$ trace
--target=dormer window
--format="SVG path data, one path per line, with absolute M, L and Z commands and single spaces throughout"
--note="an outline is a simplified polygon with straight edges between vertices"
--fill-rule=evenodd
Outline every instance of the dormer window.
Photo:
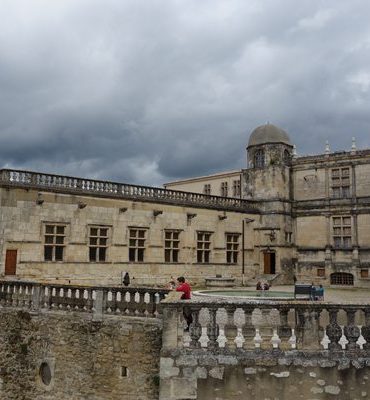
M 255 152 L 254 159 L 254 164 L 255 168 L 263 168 L 265 165 L 265 158 L 264 151 L 262 150 L 258 150 Z

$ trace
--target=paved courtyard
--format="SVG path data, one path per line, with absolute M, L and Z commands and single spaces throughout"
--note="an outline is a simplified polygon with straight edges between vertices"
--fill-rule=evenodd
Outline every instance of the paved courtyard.
M 336 303 L 352 303 L 350 302 L 359 303 L 370 303 L 370 289 L 348 288 L 325 288 L 324 295 L 325 293 L 325 301 Z M 291 285 L 287 286 L 274 286 L 273 289 L 275 291 L 285 291 L 294 292 L 294 287 Z

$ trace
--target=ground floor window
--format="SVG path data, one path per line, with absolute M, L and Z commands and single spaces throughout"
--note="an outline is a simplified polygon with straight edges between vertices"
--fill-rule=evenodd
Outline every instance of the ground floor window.
M 333 285 L 353 285 L 354 283 L 354 279 L 352 274 L 348 273 L 338 272 L 339 273 L 335 273 L 331 274 L 330 279 L 330 284 Z

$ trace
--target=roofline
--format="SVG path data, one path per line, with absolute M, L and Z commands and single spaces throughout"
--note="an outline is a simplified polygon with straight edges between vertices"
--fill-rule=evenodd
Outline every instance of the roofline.
M 179 180 L 168 182 L 163 184 L 164 188 L 168 185 L 179 184 L 183 183 L 196 182 L 211 178 L 215 178 L 220 177 L 231 175 L 233 176 L 237 175 L 241 175 L 242 169 L 238 170 L 235 170 L 227 171 L 209 175 L 201 176 Z

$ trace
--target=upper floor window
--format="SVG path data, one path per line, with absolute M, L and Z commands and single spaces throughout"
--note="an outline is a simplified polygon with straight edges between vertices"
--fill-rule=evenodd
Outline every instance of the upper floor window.
M 89 229 L 89 262 L 105 262 L 107 257 L 109 227 L 105 226 L 90 226 Z
M 211 233 L 209 232 L 197 232 L 197 262 L 200 263 L 209 263 L 210 261 L 211 245 Z
M 236 197 L 240 197 L 241 192 L 240 188 L 241 188 L 240 180 L 234 180 L 233 183 L 233 196 Z
M 285 149 L 283 155 L 283 159 L 285 164 L 289 164 L 290 163 L 292 158 L 290 153 L 289 151 Z
M 346 198 L 350 197 L 350 168 L 336 168 L 331 170 L 331 182 L 332 194 L 334 198 Z
M 145 251 L 146 231 L 148 230 L 141 228 L 130 228 L 129 231 L 129 261 L 134 262 L 143 262 L 144 260 Z
M 350 248 L 352 244 L 351 220 L 351 216 L 341 216 L 339 217 L 333 217 L 332 222 L 333 220 L 333 241 L 335 247 L 341 247 Z
M 229 264 L 235 264 L 238 262 L 239 244 L 239 236 L 241 236 L 237 233 L 230 233 L 226 234 L 226 262 Z
M 260 149 L 261 150 L 256 150 L 255 154 L 254 155 L 254 165 L 256 168 L 260 168 L 264 167 L 265 163 L 265 158 L 264 151 Z
M 221 182 L 221 196 L 226 197 L 228 196 L 228 182 Z
M 172 262 L 177 263 L 179 260 L 179 242 L 180 242 L 179 238 L 180 232 L 176 230 L 166 230 L 165 233 L 165 262 Z
M 66 233 L 66 225 L 56 224 L 44 224 L 44 261 L 63 261 Z
M 211 185 L 209 184 L 204 184 L 203 193 L 203 194 L 208 195 L 212 194 L 211 193 Z

